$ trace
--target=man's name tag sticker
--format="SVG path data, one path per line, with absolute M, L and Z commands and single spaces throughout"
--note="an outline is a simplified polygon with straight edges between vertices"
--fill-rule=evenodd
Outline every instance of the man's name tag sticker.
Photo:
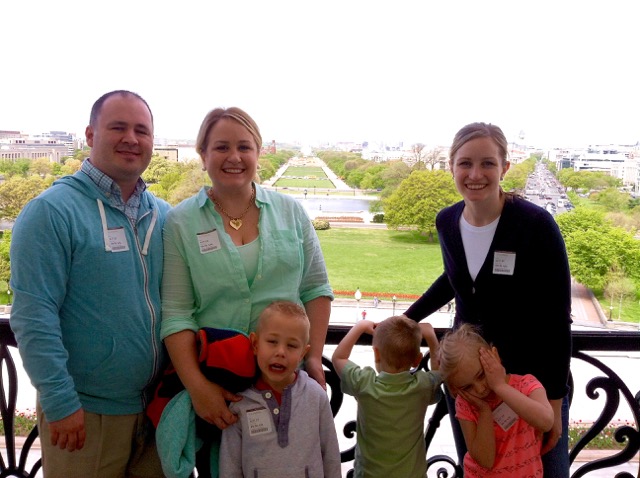
M 256 436 L 271 433 L 273 430 L 272 422 L 269 410 L 265 408 L 259 408 L 255 409 L 249 410 L 246 412 L 248 423 L 248 427 L 250 436 Z
M 514 252 L 510 252 L 494 251 L 493 270 L 493 274 L 502 275 L 513 275 L 515 269 L 516 255 Z
M 122 252 L 129 251 L 129 248 L 124 228 L 120 227 L 121 228 L 108 229 L 107 232 L 109 246 L 112 252 Z
M 217 230 L 213 228 L 213 230 L 196 234 L 201 254 L 206 254 L 220 249 L 221 247 L 220 239 Z

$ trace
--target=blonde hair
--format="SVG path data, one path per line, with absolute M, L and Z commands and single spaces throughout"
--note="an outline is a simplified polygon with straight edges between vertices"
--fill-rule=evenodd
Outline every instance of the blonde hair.
M 305 343 L 308 343 L 309 339 L 310 323 L 309 319 L 304 308 L 294 302 L 281 300 L 283 301 L 275 301 L 268 305 L 260 314 L 256 328 L 256 333 L 260 334 L 260 329 L 269 318 L 275 315 L 277 315 L 304 322 L 305 328 Z
M 259 128 L 253 118 L 240 108 L 236 107 L 230 107 L 228 108 L 217 108 L 210 111 L 205 117 L 200 127 L 196 140 L 196 150 L 201 157 L 203 157 L 207 148 L 208 135 L 211 130 L 220 119 L 231 119 L 237 122 L 246 128 L 252 136 L 256 145 L 258 153 L 262 150 L 262 139 Z
M 379 350 L 380 356 L 387 364 L 397 369 L 407 369 L 412 367 L 414 362 L 420 351 L 420 347 L 422 340 L 422 334 L 418 323 L 403 316 L 392 316 L 382 321 L 375 326 L 372 342 L 373 346 Z
M 439 345 L 438 356 L 440 365 L 439 370 L 442 376 L 443 380 L 447 380 L 447 378 L 457 371 L 459 364 L 464 357 L 475 356 L 479 361 L 479 350 L 482 348 L 490 348 L 489 344 L 481 335 L 478 328 L 471 324 L 466 323 L 461 325 L 458 329 L 451 331 L 444 335 Z

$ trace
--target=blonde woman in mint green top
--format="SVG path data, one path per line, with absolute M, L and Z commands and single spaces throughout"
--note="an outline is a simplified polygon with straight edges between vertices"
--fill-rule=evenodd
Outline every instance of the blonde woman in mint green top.
M 165 260 L 162 287 L 162 324 L 161 333 L 174 366 L 191 397 L 196 415 L 223 430 L 238 420 L 226 405 L 225 400 L 238 401 L 238 397 L 206 379 L 200 371 L 197 359 L 195 331 L 202 326 L 232 328 L 247 333 L 253 331 L 259 314 L 273 300 L 289 300 L 303 305 L 311 323 L 310 350 L 304 366 L 312 378 L 325 385 L 321 359 L 329 318 L 332 295 L 324 261 L 316 233 L 304 209 L 294 198 L 263 189 L 254 183 L 262 141 L 257 125 L 246 113 L 237 108 L 217 109 L 208 113 L 201 126 L 195 145 L 214 187 L 205 187 L 195 196 L 179 204 L 167 218 L 164 230 Z

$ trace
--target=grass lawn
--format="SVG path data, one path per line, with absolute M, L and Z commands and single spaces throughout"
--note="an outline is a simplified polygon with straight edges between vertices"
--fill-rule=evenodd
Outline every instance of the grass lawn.
M 385 299 L 385 293 L 398 296 L 404 300 L 414 300 L 401 295 L 421 295 L 443 271 L 440 248 L 438 243 L 430 243 L 416 232 L 366 229 L 333 228 L 325 231 L 317 231 L 327 266 L 330 283 L 338 297 L 353 298 L 354 291 L 358 286 L 365 297 L 376 295 Z M 620 320 L 628 322 L 638 323 L 640 316 L 640 305 L 636 299 L 628 299 L 622 302 Z M 604 312 L 608 317 L 610 301 L 601 295 L 596 294 Z M 613 320 L 618 320 L 619 301 L 614 301 L 612 314 Z
M 281 178 L 277 180 L 274 186 L 279 187 L 291 187 L 306 188 L 310 189 L 314 187 L 318 188 L 331 189 L 335 189 L 335 186 L 332 181 L 325 177 L 324 179 L 319 179 L 315 180 L 311 179 L 299 179 Z
M 425 238 L 414 232 L 371 229 L 334 228 L 323 231 L 317 231 L 327 266 L 330 282 L 334 291 L 348 291 L 345 297 L 353 298 L 353 293 L 358 286 L 365 297 L 369 294 L 381 296 L 385 293 L 395 294 L 399 297 L 403 294 L 421 295 L 426 289 L 443 271 L 440 248 L 438 243 L 429 243 Z
M 285 170 L 284 175 L 298 177 L 311 176 L 315 176 L 318 178 L 327 178 L 326 174 L 321 167 L 312 167 L 294 166 L 290 166 Z
M 602 293 L 594 293 L 599 302 L 606 317 L 609 318 L 610 313 L 613 321 L 620 320 L 626 322 L 631 322 L 640 323 L 640 302 L 634 298 L 628 298 L 622 301 L 622 303 L 618 300 L 611 301 L 610 299 L 605 297 Z M 609 310 L 612 305 L 613 309 Z

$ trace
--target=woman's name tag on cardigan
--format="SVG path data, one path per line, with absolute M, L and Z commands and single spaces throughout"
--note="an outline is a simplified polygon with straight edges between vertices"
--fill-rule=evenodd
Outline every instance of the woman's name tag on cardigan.
M 250 436 L 256 436 L 272 432 L 273 428 L 270 413 L 265 407 L 248 410 L 246 413 L 248 424 L 248 428 Z
M 197 233 L 197 237 L 201 254 L 206 254 L 217 250 L 221 248 L 220 240 L 216 229 L 207 232 Z
M 504 275 L 513 275 L 515 269 L 516 255 L 514 252 L 494 251 L 493 270 L 493 274 Z

